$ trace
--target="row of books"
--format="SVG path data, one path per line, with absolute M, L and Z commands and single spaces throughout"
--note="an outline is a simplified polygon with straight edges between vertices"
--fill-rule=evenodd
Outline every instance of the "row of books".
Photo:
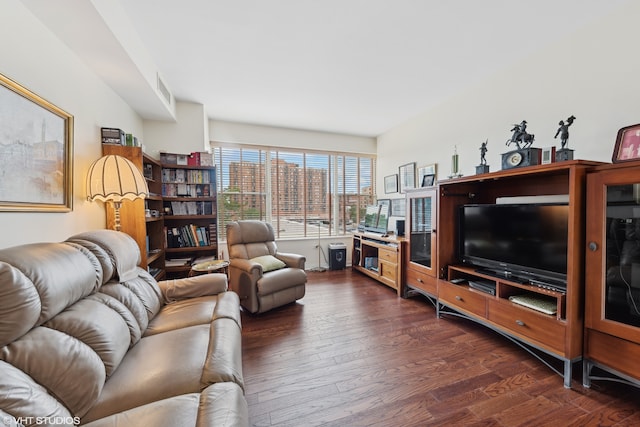
M 212 184 L 176 184 L 162 183 L 162 195 L 166 197 L 211 197 L 213 193 Z
M 189 154 L 163 153 L 160 153 L 161 162 L 165 164 L 185 165 L 194 166 L 213 166 L 214 162 L 213 155 L 207 152 L 192 152 Z
M 213 178 L 210 170 L 175 169 L 170 169 L 164 168 L 162 171 L 162 181 L 165 183 L 178 183 L 201 184 L 205 184 L 214 182 L 215 176 Z
M 165 211 L 170 215 L 213 215 L 213 201 L 189 201 L 185 202 L 173 201 L 164 203 Z
M 206 246 L 210 246 L 212 241 L 213 242 L 217 241 L 216 223 L 211 223 L 208 227 L 204 226 L 200 226 L 193 224 L 175 227 L 165 227 L 166 231 L 166 242 L 167 248 L 199 247 Z

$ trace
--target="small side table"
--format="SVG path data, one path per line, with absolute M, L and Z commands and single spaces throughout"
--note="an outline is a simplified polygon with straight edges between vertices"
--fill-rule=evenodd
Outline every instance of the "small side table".
M 200 274 L 206 274 L 220 271 L 221 269 L 224 274 L 228 276 L 228 271 L 229 261 L 223 260 L 214 260 L 210 261 L 204 262 L 192 266 L 188 276 L 191 277 Z

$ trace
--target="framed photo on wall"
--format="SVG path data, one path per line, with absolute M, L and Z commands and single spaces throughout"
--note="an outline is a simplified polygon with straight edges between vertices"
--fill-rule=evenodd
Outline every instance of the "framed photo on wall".
M 416 187 L 416 163 L 412 162 L 399 167 L 399 189 L 400 193 L 404 193 L 406 189 L 411 189 Z
M 406 200 L 403 198 L 397 198 L 395 199 L 391 199 L 391 209 L 390 216 L 405 217 L 406 215 Z
M 423 175 L 421 183 L 421 187 L 429 187 L 434 185 L 435 183 L 435 175 L 431 174 L 426 174 L 428 175 Z
M 434 184 L 437 179 L 437 165 L 438 164 L 435 163 L 427 165 L 418 168 L 417 173 L 417 183 L 423 186 L 425 186 L 421 184 L 424 182 L 424 176 L 427 175 L 433 175 L 434 178 L 433 181 Z
M 72 209 L 72 200 L 73 116 L 45 100 L 7 77 L 0 75 L 0 160 L 0 211 L 24 211 L 67 212 Z
M 624 127 L 619 130 L 617 134 L 616 141 L 612 158 L 612 162 L 616 163 L 636 160 L 640 159 L 640 124 Z
M 398 176 L 399 175 L 395 174 L 393 175 L 385 176 L 384 179 L 384 189 L 386 194 L 393 193 L 397 193 L 398 191 Z

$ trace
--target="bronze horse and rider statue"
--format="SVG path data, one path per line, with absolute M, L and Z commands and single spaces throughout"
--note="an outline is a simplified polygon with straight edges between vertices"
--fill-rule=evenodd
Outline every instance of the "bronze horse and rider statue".
M 507 146 L 511 144 L 515 143 L 518 149 L 528 148 L 533 144 L 535 136 L 532 134 L 527 133 L 526 129 L 527 123 L 525 119 L 519 124 L 514 124 L 511 130 L 513 132 L 512 136 L 506 143 Z

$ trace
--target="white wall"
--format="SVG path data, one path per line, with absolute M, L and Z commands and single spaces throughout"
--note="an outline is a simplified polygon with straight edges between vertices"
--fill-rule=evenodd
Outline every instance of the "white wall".
M 145 137 L 143 144 L 145 153 L 156 159 L 160 158 L 160 151 L 182 154 L 187 154 L 195 152 L 209 151 L 209 133 L 208 120 L 206 116 L 205 106 L 201 104 L 188 102 L 176 102 L 176 121 L 168 121 L 164 122 L 147 120 L 144 121 L 144 133 Z
M 0 247 L 8 247 L 20 244 L 41 241 L 60 241 L 77 232 L 106 227 L 103 203 L 86 201 L 85 177 L 89 164 L 101 156 L 100 127 L 118 127 L 129 133 L 141 136 L 143 129 L 141 119 L 107 86 L 100 80 L 63 44 L 27 10 L 19 0 L 4 0 L 0 17 L 0 73 L 8 77 L 74 116 L 73 211 L 68 213 L 0 212 Z
M 332 133 L 301 130 L 231 122 L 216 120 L 209 120 L 209 127 L 210 140 L 214 142 L 239 143 L 279 147 L 313 149 L 364 154 L 376 154 L 376 142 L 375 138 Z
M 378 138 L 378 163 L 377 186 L 382 189 L 383 177 L 398 172 L 399 165 L 415 161 L 420 165 L 438 163 L 438 180 L 450 174 L 451 155 L 456 144 L 463 175 L 473 175 L 480 160 L 479 148 L 482 142 L 489 139 L 487 159 L 492 171 L 501 170 L 501 154 L 516 147 L 504 145 L 511 136 L 511 125 L 528 120 L 528 132 L 535 134 L 534 147 L 560 146 L 559 140 L 553 138 L 560 121 L 574 114 L 577 118 L 570 128 L 569 148 L 575 149 L 575 158 L 610 162 L 617 131 L 622 127 L 640 122 L 640 104 L 637 100 L 640 86 L 640 56 L 636 54 L 638 47 L 637 19 L 640 15 L 640 2 L 634 2 L 616 13 L 563 40 L 558 41 L 525 60 L 481 83 L 464 91 L 444 104 L 390 130 Z

